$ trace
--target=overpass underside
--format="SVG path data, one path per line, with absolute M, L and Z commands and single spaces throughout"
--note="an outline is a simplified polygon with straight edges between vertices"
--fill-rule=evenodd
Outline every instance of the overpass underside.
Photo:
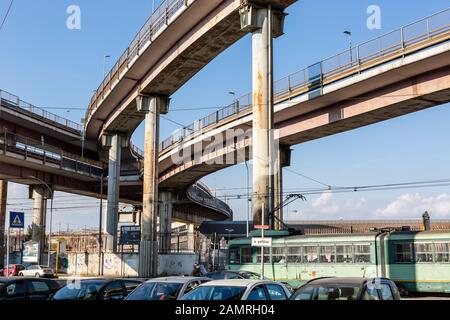
M 302 92 L 296 96 L 293 92 L 288 99 L 280 98 L 275 106 L 275 127 L 278 132 L 280 146 L 290 146 L 369 125 L 450 102 L 450 43 L 446 42 L 440 46 L 429 49 L 432 54 L 428 57 L 423 53 L 419 53 L 417 57 L 404 57 L 381 66 L 351 75 L 337 82 L 333 82 L 321 88 L 321 95 Z M 181 164 L 173 164 L 172 157 L 183 150 L 193 150 L 195 144 L 210 140 L 216 134 L 222 134 L 225 142 L 225 129 L 248 129 L 251 125 L 251 110 L 247 109 L 228 118 L 210 129 L 203 130 L 201 134 L 195 134 L 163 152 L 160 161 L 160 185 L 166 187 L 177 185 L 188 185 L 209 174 L 227 167 L 234 165 L 238 162 L 236 156 L 239 150 L 246 149 L 246 159 L 251 158 L 252 137 L 246 137 L 233 144 L 225 144 L 221 147 L 215 148 L 213 153 L 203 153 L 201 159 L 191 154 Z M 234 153 L 234 162 L 226 161 Z

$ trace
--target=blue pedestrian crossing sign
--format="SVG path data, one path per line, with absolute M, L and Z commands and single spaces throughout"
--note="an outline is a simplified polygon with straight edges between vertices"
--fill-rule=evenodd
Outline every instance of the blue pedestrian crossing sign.
M 24 212 L 10 212 L 10 228 L 14 228 L 23 229 L 25 226 L 24 216 Z

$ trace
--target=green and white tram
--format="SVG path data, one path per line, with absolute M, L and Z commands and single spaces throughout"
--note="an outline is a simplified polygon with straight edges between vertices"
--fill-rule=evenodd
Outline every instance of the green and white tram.
M 399 287 L 411 292 L 425 292 L 450 293 L 450 232 L 425 231 L 421 232 L 383 232 L 363 234 L 307 235 L 284 236 L 280 237 L 273 236 L 272 248 L 264 248 L 264 275 L 269 278 L 287 282 L 293 286 L 298 286 L 311 279 L 322 277 L 384 277 L 389 278 L 396 282 Z M 230 241 L 229 245 L 228 264 L 230 270 L 242 270 L 260 272 L 261 264 L 261 248 L 251 247 L 251 239 L 244 238 Z

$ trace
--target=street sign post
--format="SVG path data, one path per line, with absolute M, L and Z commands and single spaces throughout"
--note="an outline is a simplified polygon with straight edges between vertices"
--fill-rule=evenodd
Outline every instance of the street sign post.
M 253 237 L 252 240 L 252 244 L 250 244 L 254 247 L 263 247 L 261 248 L 267 247 L 271 247 L 272 245 L 272 238 L 266 237 L 265 238 L 261 237 Z
M 6 264 L 7 276 L 9 279 L 10 275 L 9 268 L 10 260 L 9 258 L 10 254 L 9 250 L 10 246 L 10 230 L 13 229 L 23 229 L 25 225 L 24 216 L 24 212 L 10 212 L 9 221 L 9 225 L 7 235 L 7 260 Z

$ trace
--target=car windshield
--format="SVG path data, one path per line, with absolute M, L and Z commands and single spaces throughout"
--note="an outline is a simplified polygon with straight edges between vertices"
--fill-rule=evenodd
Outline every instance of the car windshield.
M 245 292 L 247 287 L 218 286 L 202 286 L 195 289 L 187 294 L 180 299 L 183 300 L 214 300 L 227 301 L 240 300 Z
M 358 297 L 361 288 L 357 285 L 344 284 L 340 285 L 334 284 L 329 285 L 306 285 L 301 288 L 292 296 L 291 300 L 356 300 Z
M 54 295 L 53 299 L 58 300 L 92 300 L 96 299 L 100 289 L 105 282 L 106 281 L 88 281 L 84 282 L 77 283 L 77 282 L 67 285 L 61 289 Z
M 142 284 L 133 291 L 127 298 L 127 300 L 176 300 L 181 289 L 184 283 L 164 282 L 148 282 Z

